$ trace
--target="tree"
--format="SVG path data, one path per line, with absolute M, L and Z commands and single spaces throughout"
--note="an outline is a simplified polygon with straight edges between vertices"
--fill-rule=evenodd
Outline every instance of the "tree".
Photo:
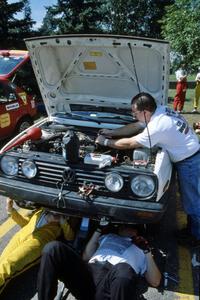
M 49 33 L 52 28 L 52 33 L 60 34 L 67 33 L 93 33 L 103 31 L 100 25 L 103 17 L 101 13 L 101 7 L 103 0 L 97 0 L 95 1 L 91 0 L 58 0 L 57 4 L 51 7 L 47 7 L 47 12 L 45 17 L 43 20 L 43 26 L 40 28 L 43 34 Z
M 175 52 L 180 59 L 179 59 L 178 63 L 184 62 L 189 69 L 197 69 L 197 65 L 199 68 L 200 62 L 199 52 L 200 38 L 199 32 L 200 20 L 200 5 L 199 1 L 191 0 L 176 0 L 174 4 L 166 8 L 166 14 L 163 18 L 162 23 L 162 31 L 163 37 L 169 41 L 171 45 L 171 49 Z
M 143 36 L 157 38 L 161 38 L 161 25 L 160 21 L 165 11 L 165 6 L 174 3 L 174 0 L 99 0 L 95 1 L 87 0 L 58 0 L 57 4 L 47 8 L 47 12 L 43 22 L 41 30 L 43 34 L 64 33 L 96 33 L 100 32 L 118 34 L 130 34 L 138 36 Z
M 32 26 L 35 22 L 31 20 L 31 12 L 28 0 L 23 0 L 10 4 L 8 4 L 7 0 L 1 0 L 0 3 L 0 45 L 2 49 L 9 48 L 21 48 L 21 47 L 25 48 L 24 41 L 23 43 L 23 38 L 27 36 L 30 34 Z M 24 18 L 20 19 L 17 19 L 17 17 L 15 17 L 17 13 L 23 13 L 24 11 Z
M 128 0 L 127 1 L 121 0 L 106 0 L 104 6 L 104 10 L 105 22 L 104 27 L 110 32 L 118 34 L 130 34 L 138 36 L 143 36 L 157 38 L 161 38 L 161 26 L 160 21 L 164 13 L 165 6 L 174 3 L 174 0 L 142 0 L 138 1 Z

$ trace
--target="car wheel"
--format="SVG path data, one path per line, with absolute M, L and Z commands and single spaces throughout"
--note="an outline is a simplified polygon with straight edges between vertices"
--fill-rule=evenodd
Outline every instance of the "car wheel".
M 16 128 L 16 132 L 17 134 L 25 130 L 30 127 L 33 123 L 32 119 L 28 117 L 26 118 L 24 118 L 19 121 Z

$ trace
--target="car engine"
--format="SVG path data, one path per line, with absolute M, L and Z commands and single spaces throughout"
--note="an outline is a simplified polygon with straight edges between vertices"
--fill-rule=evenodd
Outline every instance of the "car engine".
M 66 162 L 74 164 L 81 162 L 85 164 L 97 165 L 100 168 L 108 166 L 112 164 L 120 164 L 131 165 L 137 167 L 153 168 L 155 160 L 157 149 L 152 149 L 152 151 L 146 148 L 131 150 L 117 150 L 95 144 L 95 140 L 98 133 L 97 129 L 91 128 L 75 128 L 71 126 L 67 126 L 49 122 L 42 126 L 42 137 L 38 140 L 29 140 L 22 145 L 23 152 L 35 151 L 48 153 L 62 155 Z

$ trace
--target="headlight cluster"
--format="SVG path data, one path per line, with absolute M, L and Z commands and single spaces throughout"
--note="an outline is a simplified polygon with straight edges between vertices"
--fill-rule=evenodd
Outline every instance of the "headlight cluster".
M 1 160 L 1 168 L 2 170 L 6 175 L 13 176 L 17 175 L 18 171 L 18 159 L 14 157 L 8 156 L 4 156 Z
M 155 187 L 155 183 L 152 177 L 144 175 L 139 175 L 135 177 L 131 180 L 131 189 L 134 194 L 140 197 L 147 197 L 151 195 L 154 191 Z
M 1 159 L 1 163 L 0 163 L 2 171 L 7 175 L 10 176 L 15 176 L 18 174 L 19 168 L 18 158 L 6 155 Z M 36 176 L 37 172 L 37 167 L 35 163 L 33 161 L 29 160 L 26 160 L 22 163 L 21 168 L 23 175 L 29 179 L 33 178 Z
M 137 175 L 131 179 L 130 184 L 131 190 L 136 196 L 141 197 L 147 197 L 151 195 L 154 192 L 155 188 L 155 182 L 152 177 L 145 175 Z M 105 185 L 108 190 L 112 192 L 118 192 L 122 189 L 124 185 L 124 181 L 123 177 L 119 174 L 115 172 L 111 172 L 106 175 L 105 180 Z
M 21 166 L 23 174 L 29 179 L 34 178 L 36 176 L 37 172 L 37 168 L 34 162 L 30 160 L 25 160 L 22 164 L 22 166 Z
M 124 184 L 124 181 L 121 175 L 117 173 L 113 172 L 108 174 L 107 175 L 105 179 L 105 185 L 107 188 L 109 190 L 113 192 L 119 192 L 122 188 Z

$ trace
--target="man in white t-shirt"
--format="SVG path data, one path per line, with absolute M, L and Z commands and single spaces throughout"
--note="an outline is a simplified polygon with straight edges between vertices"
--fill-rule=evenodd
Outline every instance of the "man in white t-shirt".
M 166 149 L 172 162 L 173 162 L 176 168 L 178 177 L 181 196 L 185 212 L 191 217 L 191 234 L 190 231 L 188 237 L 190 245 L 195 246 L 200 245 L 200 190 L 199 186 L 200 178 L 200 147 L 199 140 L 193 129 L 192 130 L 183 116 L 164 106 L 157 106 L 155 99 L 149 93 L 141 93 L 132 98 L 131 104 L 133 113 L 139 122 L 146 124 L 145 128 L 141 133 L 129 138 L 114 139 L 114 134 L 107 130 L 101 131 L 95 143 L 117 149 L 131 149 L 141 147 L 148 147 L 159 146 Z M 124 132 L 125 128 L 119 130 Z M 135 128 L 138 125 L 134 124 Z
M 110 233 L 102 236 L 101 228 L 97 228 L 88 243 L 83 254 L 83 259 L 73 251 L 71 247 L 61 242 L 56 241 L 48 244 L 43 251 L 38 279 L 38 300 L 53 300 L 56 294 L 57 279 L 63 281 L 72 294 L 79 300 L 103 300 L 107 299 L 114 300 L 125 300 L 136 299 L 136 281 L 139 275 L 143 275 L 149 284 L 156 287 L 160 284 L 161 276 L 160 272 L 155 263 L 147 241 L 142 237 L 137 235 L 137 230 L 129 226 L 119 226 L 118 234 Z

